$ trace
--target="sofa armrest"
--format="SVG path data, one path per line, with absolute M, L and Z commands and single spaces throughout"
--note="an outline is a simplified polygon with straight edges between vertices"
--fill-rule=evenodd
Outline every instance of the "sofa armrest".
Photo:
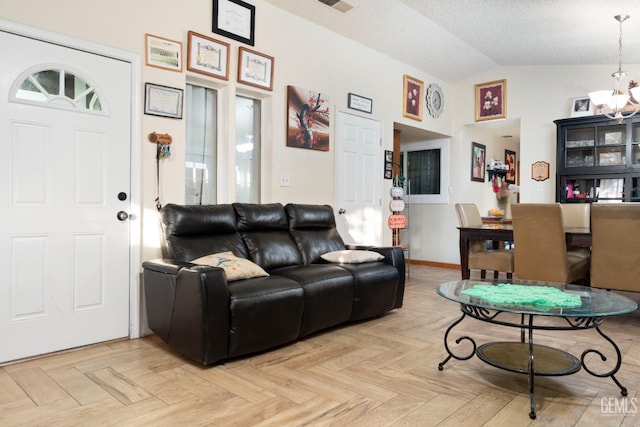
M 149 327 L 166 342 L 188 357 L 206 365 L 226 358 L 228 354 L 229 310 L 229 298 L 225 273 L 221 268 L 176 262 L 170 259 L 159 259 L 144 262 L 144 293 Z
M 399 280 L 396 298 L 395 308 L 399 308 L 402 307 L 404 294 L 405 282 L 405 264 L 404 251 L 399 247 L 374 247 L 369 250 L 375 251 L 385 256 L 384 262 L 396 268 L 399 274 Z

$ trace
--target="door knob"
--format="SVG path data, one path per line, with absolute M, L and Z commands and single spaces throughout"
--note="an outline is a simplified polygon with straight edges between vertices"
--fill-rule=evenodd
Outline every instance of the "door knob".
M 127 220 L 129 217 L 128 213 L 123 211 L 119 211 L 116 216 L 118 220 L 123 221 Z
M 346 209 L 342 208 L 341 207 L 338 211 L 338 214 L 341 215 L 346 213 Z

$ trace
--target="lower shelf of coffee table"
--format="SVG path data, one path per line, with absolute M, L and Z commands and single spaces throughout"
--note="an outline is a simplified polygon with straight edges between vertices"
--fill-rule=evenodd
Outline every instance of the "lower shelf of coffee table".
M 482 345 L 476 349 L 476 353 L 479 358 L 485 362 L 495 367 L 519 373 L 529 373 L 529 361 L 530 351 L 528 343 L 516 342 L 493 342 Z M 581 369 L 580 361 L 576 357 L 564 351 L 546 346 L 533 344 L 534 368 L 534 375 L 547 376 L 556 376 L 573 374 Z

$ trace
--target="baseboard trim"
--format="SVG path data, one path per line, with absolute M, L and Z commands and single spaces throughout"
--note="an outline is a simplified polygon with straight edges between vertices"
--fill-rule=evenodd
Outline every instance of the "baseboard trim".
M 452 269 L 460 269 L 460 265 L 458 264 L 454 264 L 438 262 L 423 260 L 418 260 L 410 259 L 406 261 L 410 264 L 436 267 Z

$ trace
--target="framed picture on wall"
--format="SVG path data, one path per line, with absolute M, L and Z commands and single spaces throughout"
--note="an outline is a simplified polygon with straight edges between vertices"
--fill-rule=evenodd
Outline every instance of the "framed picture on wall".
M 183 90 L 181 89 L 150 83 L 145 83 L 145 96 L 144 113 L 148 115 L 152 115 L 177 119 L 182 119 L 183 101 Z
M 225 42 L 213 39 L 189 30 L 188 35 L 188 45 L 187 70 L 213 77 L 228 80 L 229 76 L 229 44 Z
M 516 152 L 508 150 L 505 150 L 505 158 L 504 162 L 508 167 L 507 173 L 505 177 L 505 181 L 510 184 L 516 184 L 516 169 L 517 165 L 516 160 Z
M 483 182 L 485 181 L 486 159 L 486 146 L 472 141 L 471 164 L 471 181 Z
M 182 43 L 180 42 L 149 34 L 145 34 L 145 45 L 146 49 L 145 56 L 145 65 L 178 72 L 182 72 Z
M 273 84 L 274 58 L 270 56 L 242 47 L 239 48 L 238 69 L 238 82 L 252 86 L 268 90 L 272 90 Z
M 302 148 L 323 151 L 329 151 L 330 135 L 330 102 L 329 98 L 326 94 L 294 86 L 287 86 L 287 138 L 286 145 L 289 147 Z
M 212 30 L 213 32 L 246 44 L 253 46 L 255 39 L 255 6 L 240 0 L 213 0 L 213 21 Z
M 424 86 L 424 82 L 404 74 L 403 89 L 403 116 L 420 121 L 422 120 Z
M 507 113 L 506 107 L 507 105 L 506 80 L 499 80 L 475 85 L 475 120 L 480 121 L 507 118 Z

